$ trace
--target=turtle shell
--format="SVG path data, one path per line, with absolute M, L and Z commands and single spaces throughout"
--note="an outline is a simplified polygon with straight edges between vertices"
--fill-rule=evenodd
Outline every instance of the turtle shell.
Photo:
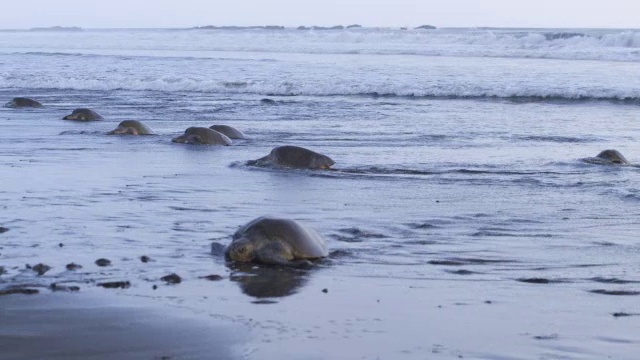
M 296 146 L 281 146 L 273 149 L 269 156 L 276 164 L 296 168 L 328 168 L 335 164 L 333 160 L 327 156 L 315 152 L 308 149 Z
M 154 133 L 150 128 L 141 122 L 136 120 L 125 120 L 121 122 L 120 122 L 117 128 L 115 129 L 111 132 L 109 133 L 118 134 L 117 130 L 120 129 L 132 128 L 136 129 L 138 135 L 153 135 Z
M 244 139 L 246 138 L 244 134 L 240 131 L 230 126 L 226 125 L 213 125 L 208 128 L 221 133 L 225 135 L 231 139 Z
M 619 151 L 611 149 L 610 149 L 602 151 L 595 157 L 597 158 L 609 161 L 616 164 L 629 164 L 628 160 L 622 155 Z
M 284 242 L 290 246 L 296 259 L 320 258 L 328 255 L 328 250 L 325 239 L 314 230 L 303 225 L 295 220 L 271 217 L 260 217 L 253 220 L 239 229 L 233 236 L 234 241 L 242 238 L 250 240 L 252 242 L 263 242 L 266 244 L 255 244 L 260 247 L 271 242 Z
M 172 139 L 173 142 L 183 142 L 188 141 L 190 135 L 194 135 L 199 137 L 199 143 L 202 144 L 225 145 L 230 145 L 232 142 L 230 138 L 223 134 L 209 128 L 201 127 L 190 127 L 185 130 L 184 134 Z

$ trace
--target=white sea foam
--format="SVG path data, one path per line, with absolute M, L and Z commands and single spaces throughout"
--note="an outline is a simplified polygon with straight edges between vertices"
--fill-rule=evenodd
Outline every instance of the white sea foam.
M 549 100 L 602 100 L 640 102 L 640 89 L 629 86 L 613 89 L 595 86 L 589 88 L 581 86 L 563 86 L 547 87 L 524 84 L 519 87 L 514 87 L 507 84 L 492 84 L 474 85 L 455 83 L 441 85 L 435 84 L 377 84 L 332 82 L 309 84 L 298 84 L 287 82 L 269 82 L 259 81 L 230 86 L 225 82 L 209 80 L 181 79 L 169 77 L 157 79 L 126 79 L 122 78 L 102 79 L 68 78 L 63 81 L 58 79 L 42 79 L 35 83 L 31 80 L 16 80 L 3 84 L 3 88 L 57 89 L 70 90 L 107 91 L 115 90 L 158 91 L 177 92 L 175 91 L 200 92 L 214 94 L 247 94 L 277 96 L 354 96 L 432 98 L 514 98 Z
M 440 56 L 536 58 L 587 60 L 640 61 L 640 31 L 632 30 L 551 30 L 457 29 L 430 30 L 355 29 L 342 31 L 300 31 L 292 30 L 270 31 L 249 30 L 243 31 L 200 30 L 192 31 L 88 31 L 70 34 L 21 32 L 0 33 L 0 52 L 17 52 L 35 51 L 84 54 L 110 54 L 133 55 L 146 54 L 175 56 L 214 57 L 221 52 L 327 54 L 350 54 Z
M 88 31 L 68 34 L 20 32 L 0 33 L 0 88 L 27 89 L 189 91 L 217 94 L 294 95 L 307 96 L 380 96 L 470 98 L 526 98 L 640 101 L 640 91 L 636 80 L 640 75 L 640 32 L 583 30 L 568 31 L 536 30 L 451 29 L 434 31 L 357 29 L 346 31 L 202 31 Z

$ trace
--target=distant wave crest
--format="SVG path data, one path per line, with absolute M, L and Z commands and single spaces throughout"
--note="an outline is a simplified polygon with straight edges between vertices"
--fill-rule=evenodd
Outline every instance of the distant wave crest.
M 114 41 L 119 45 L 115 49 L 130 53 L 179 51 L 197 57 L 208 57 L 217 52 L 301 53 L 314 54 L 353 54 L 439 56 L 567 59 L 572 60 L 599 60 L 640 62 L 640 30 L 565 30 L 561 31 L 547 30 L 491 29 L 442 29 L 430 31 L 387 29 L 357 29 L 341 31 L 306 32 L 288 29 L 276 32 L 253 30 L 177 32 L 159 31 L 153 34 L 153 41 L 148 41 L 143 38 L 132 37 L 123 32 L 104 33 L 87 31 L 77 34 L 77 44 L 71 50 L 46 43 L 34 42 L 39 49 L 51 49 L 51 53 L 105 54 L 114 49 Z M 4 47 L 14 49 L 21 48 L 23 44 L 0 40 L 0 52 Z
M 640 104 L 640 89 L 627 88 L 611 89 L 594 87 L 593 89 L 575 88 L 568 85 L 564 88 L 547 89 L 534 87 L 504 88 L 461 87 L 454 84 L 446 85 L 423 85 L 409 84 L 405 87 L 395 84 L 351 84 L 347 83 L 337 84 L 329 81 L 325 84 L 311 83 L 310 84 L 272 81 L 217 81 L 205 79 L 181 78 L 175 76 L 157 79 L 146 77 L 124 79 L 117 76 L 105 79 L 88 79 L 81 76 L 62 80 L 56 77 L 35 79 L 31 78 L 5 78 L 2 88 L 29 88 L 34 89 L 108 91 L 113 90 L 156 91 L 175 91 L 198 92 L 217 94 L 250 94 L 264 96 L 326 96 L 367 97 L 375 99 L 395 98 L 414 99 L 479 100 L 520 102 L 524 103 L 539 102 L 579 102 L 602 101 L 632 104 Z

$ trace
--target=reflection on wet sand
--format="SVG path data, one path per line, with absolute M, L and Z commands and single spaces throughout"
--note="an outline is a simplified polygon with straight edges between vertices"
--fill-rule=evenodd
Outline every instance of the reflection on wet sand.
M 259 298 L 285 297 L 296 293 L 301 287 L 307 283 L 310 274 L 310 270 L 299 269 L 277 266 L 257 266 L 254 264 L 230 264 L 229 267 L 232 271 L 230 275 L 230 280 L 237 283 L 244 294 L 252 297 Z
M 218 318 L 202 318 L 185 311 L 170 307 L 164 307 L 140 297 L 120 297 L 104 292 L 86 292 L 80 296 L 64 293 L 47 293 L 34 296 L 16 295 L 0 297 L 0 317 L 2 324 L 0 328 L 0 359 L 30 360 L 35 359 L 92 359 L 97 360 L 120 359 L 239 359 L 236 349 L 247 340 L 247 329 L 242 325 Z

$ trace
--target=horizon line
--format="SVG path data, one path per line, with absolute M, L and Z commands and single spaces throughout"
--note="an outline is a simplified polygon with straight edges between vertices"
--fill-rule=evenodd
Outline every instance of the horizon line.
M 352 28 L 371 29 L 423 30 L 425 31 L 443 29 L 484 29 L 488 30 L 513 29 L 531 30 L 546 29 L 564 29 L 617 30 L 640 30 L 640 28 L 626 27 L 568 27 L 562 26 L 558 27 L 536 26 L 437 26 L 430 24 L 425 24 L 417 26 L 366 26 L 355 23 L 347 25 L 330 25 L 326 26 L 314 25 L 300 25 L 296 26 L 274 25 L 211 25 L 213 24 L 190 26 L 181 26 L 159 27 L 154 26 L 138 27 L 84 27 L 72 25 L 68 26 L 55 25 L 51 26 L 40 26 L 25 28 L 0 28 L 0 31 L 63 31 L 102 30 L 275 30 L 296 30 L 303 27 L 307 30 L 339 31 L 342 30 L 352 30 Z M 425 26 L 433 26 L 431 29 L 419 28 Z

